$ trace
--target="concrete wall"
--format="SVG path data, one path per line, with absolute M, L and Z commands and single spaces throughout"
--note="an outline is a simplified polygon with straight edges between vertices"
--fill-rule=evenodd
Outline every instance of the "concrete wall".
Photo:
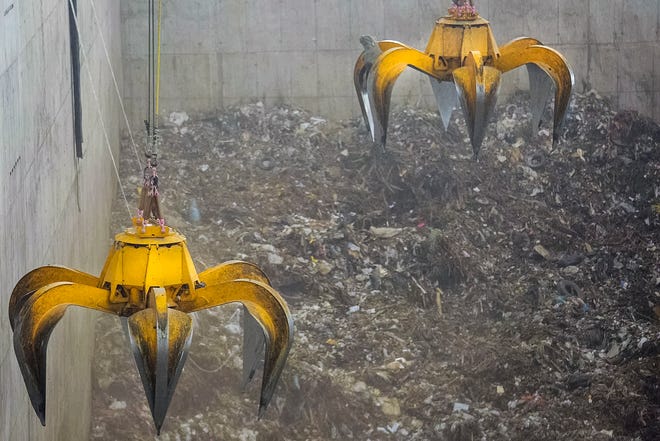
M 119 5 L 113 0 L 94 0 L 101 27 L 94 22 L 90 1 L 79 0 L 79 16 L 83 27 L 82 38 L 93 80 L 91 85 L 84 66 L 82 70 L 84 157 L 78 161 L 74 153 L 69 35 L 67 0 L 0 0 L 0 237 L 2 248 L 0 255 L 0 409 L 0 441 L 85 440 L 89 437 L 91 393 L 91 364 L 94 313 L 71 307 L 50 338 L 48 355 L 47 390 L 47 426 L 43 429 L 32 409 L 14 354 L 7 310 L 11 290 L 22 275 L 35 267 L 55 263 L 99 274 L 109 245 L 108 228 L 110 207 L 116 188 L 112 164 L 101 128 L 92 86 L 97 90 L 111 146 L 118 152 L 119 106 L 100 42 L 99 28 L 103 30 L 113 62 L 121 70 L 121 48 L 119 42 Z
M 451 2 L 446 0 L 178 0 L 164 2 L 162 45 L 162 115 L 174 110 L 209 111 L 238 103 L 261 100 L 269 104 L 280 102 L 294 103 L 316 113 L 337 117 L 357 116 L 359 112 L 352 82 L 353 65 L 361 50 L 358 39 L 361 34 L 371 34 L 379 38 L 398 40 L 423 50 L 437 17 L 444 15 Z M 476 4 L 482 16 L 490 20 L 497 40 L 501 45 L 518 36 L 533 36 L 564 53 L 575 70 L 577 91 L 594 88 L 622 107 L 637 109 L 660 120 L 660 0 L 477 0 Z M 141 130 L 146 106 L 145 88 L 146 20 L 146 0 L 122 0 L 122 8 L 125 91 L 133 121 Z M 432 106 L 432 93 L 427 79 L 415 72 L 405 72 L 395 87 L 395 104 L 422 104 Z M 502 91 L 506 94 L 519 87 L 528 87 L 521 70 L 504 76 Z

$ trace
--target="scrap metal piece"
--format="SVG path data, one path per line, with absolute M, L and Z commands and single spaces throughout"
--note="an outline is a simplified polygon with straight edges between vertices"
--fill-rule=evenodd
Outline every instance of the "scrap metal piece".
M 573 74 L 566 60 L 556 51 L 541 44 L 538 40 L 527 37 L 514 40 L 503 47 L 498 48 L 488 21 L 479 16 L 472 4 L 466 6 L 456 4 L 448 9 L 449 14 L 437 20 L 424 52 L 416 50 L 398 42 L 377 42 L 381 52 L 368 68 L 368 54 L 366 50 L 358 57 L 354 73 L 354 78 L 359 102 L 365 122 L 369 125 L 373 142 L 385 146 L 392 87 L 399 75 L 408 66 L 429 75 L 440 113 L 446 131 L 453 107 L 459 98 L 469 127 L 470 139 L 475 155 L 479 152 L 489 115 L 495 103 L 500 74 L 522 65 L 530 65 L 530 84 L 534 109 L 534 124 L 538 126 L 539 108 L 545 104 L 544 98 L 550 84 L 544 76 L 538 73 L 536 66 L 550 78 L 555 87 L 555 99 L 553 141 L 558 139 L 560 126 L 567 108 L 573 84 Z M 477 70 L 466 65 L 473 62 L 475 52 L 480 55 L 481 61 Z M 449 93 L 451 87 L 444 84 L 454 82 L 457 90 Z M 473 81 L 471 74 L 481 78 Z M 453 99 L 447 97 L 454 93 Z

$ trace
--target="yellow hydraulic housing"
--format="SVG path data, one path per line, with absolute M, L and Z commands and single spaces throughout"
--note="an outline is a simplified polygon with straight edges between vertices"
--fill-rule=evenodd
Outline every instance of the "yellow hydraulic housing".
M 159 433 L 187 355 L 192 335 L 192 321 L 189 313 L 232 302 L 243 303 L 244 346 L 243 377 L 245 383 L 252 378 L 265 343 L 264 369 L 259 410 L 260 415 L 267 407 L 284 366 L 293 339 L 293 321 L 286 302 L 271 286 L 265 274 L 257 266 L 241 261 L 229 261 L 197 274 L 184 237 L 160 222 L 153 226 L 141 218 L 133 218 L 134 226 L 116 236 L 100 277 L 59 266 L 47 266 L 35 269 L 24 276 L 13 290 L 9 305 L 9 316 L 14 335 L 14 348 L 32 404 L 41 421 L 45 426 L 46 396 L 46 359 L 48 338 L 68 306 L 78 306 L 126 317 L 128 334 L 156 427 Z
M 444 126 L 446 131 L 454 107 L 460 102 L 466 121 L 469 135 L 475 156 L 479 152 L 489 118 L 495 106 L 501 74 L 523 65 L 527 66 L 530 79 L 530 91 L 532 102 L 533 124 L 537 127 L 554 85 L 555 92 L 553 141 L 557 140 L 560 126 L 568 105 L 574 80 L 570 66 L 562 55 L 533 38 L 526 37 L 518 38 L 498 48 L 488 21 L 480 17 L 471 1 L 455 1 L 446 16 L 437 20 L 424 52 L 391 40 L 376 41 L 373 37 L 363 36 L 360 40 L 365 49 L 358 58 L 354 70 L 354 82 L 365 123 L 369 128 L 373 141 L 385 146 L 386 140 L 391 93 L 396 80 L 407 66 L 429 75 Z

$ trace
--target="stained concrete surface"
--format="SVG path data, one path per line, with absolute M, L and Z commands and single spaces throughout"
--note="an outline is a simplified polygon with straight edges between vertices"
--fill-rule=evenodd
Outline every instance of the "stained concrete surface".
M 99 273 L 109 243 L 108 236 L 109 206 L 115 190 L 114 173 L 99 118 L 103 118 L 111 148 L 116 155 L 118 149 L 119 107 L 101 43 L 100 32 L 104 35 L 112 62 L 121 75 L 121 62 L 119 41 L 119 4 L 109 0 L 79 1 L 79 18 L 81 25 L 82 59 L 83 159 L 76 159 L 74 152 L 68 10 L 66 1 L 28 1 L 0 0 L 0 183 L 0 237 L 3 245 L 0 272 L 3 288 L 0 299 L 0 441 L 88 440 L 91 406 L 91 356 L 93 348 L 93 325 L 96 315 L 78 308 L 70 308 L 50 338 L 47 371 L 47 426 L 42 427 L 30 404 L 12 346 L 12 336 L 7 315 L 7 307 L 12 287 L 29 270 L 47 264 L 60 264 L 92 273 Z M 99 97 L 99 106 L 94 98 L 93 89 Z
M 433 27 L 434 20 L 445 14 L 449 0 L 249 0 L 226 0 L 214 2 L 199 0 L 182 0 L 164 3 L 162 28 L 163 86 L 162 114 L 172 111 L 211 112 L 234 104 L 262 101 L 266 104 L 290 103 L 301 106 L 314 113 L 335 118 L 355 117 L 359 114 L 352 81 L 352 68 L 361 50 L 359 35 L 371 34 L 381 39 L 394 39 L 423 50 Z M 481 15 L 490 21 L 499 45 L 521 36 L 532 36 L 563 53 L 575 70 L 576 90 L 584 91 L 594 88 L 602 95 L 611 98 L 619 108 L 633 108 L 660 121 L 660 34 L 658 30 L 660 3 L 656 0 L 500 0 L 478 0 L 476 5 Z M 124 65 L 125 93 L 132 122 L 142 123 L 144 104 L 147 21 L 145 3 L 138 0 L 124 0 L 122 4 L 122 47 L 128 61 Z M 405 72 L 394 88 L 393 105 L 416 104 L 430 109 L 435 106 L 428 80 L 417 72 Z M 524 68 L 504 75 L 501 92 L 504 96 L 528 85 Z

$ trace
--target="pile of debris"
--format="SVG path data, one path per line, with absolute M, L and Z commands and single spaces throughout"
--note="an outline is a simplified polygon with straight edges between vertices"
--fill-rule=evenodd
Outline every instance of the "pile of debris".
M 436 113 L 407 108 L 391 115 L 387 150 L 373 147 L 362 121 L 333 122 L 287 107 L 267 109 L 260 103 L 229 109 L 221 114 L 190 120 L 184 113 L 172 114 L 164 130 L 159 169 L 163 209 L 167 222 L 185 235 L 198 270 L 238 257 L 261 265 L 288 302 L 295 319 L 295 341 L 280 384 L 265 418 L 257 421 L 258 383 L 239 391 L 242 341 L 238 308 L 234 306 L 198 314 L 190 356 L 159 439 L 314 440 L 344 439 L 373 440 L 650 440 L 660 438 L 660 228 L 660 127 L 649 119 L 632 112 L 614 113 L 606 100 L 591 92 L 573 97 L 560 142 L 553 147 L 549 125 L 532 131 L 527 97 L 522 93 L 498 108 L 477 161 L 472 156 L 463 119 L 456 113 L 447 133 Z M 155 436 L 147 403 L 120 328 L 109 315 L 97 323 L 93 439 L 143 440 Z M 127 141 L 122 159 L 123 181 L 138 187 L 141 173 Z M 116 204 L 114 234 L 129 222 L 123 202 Z

